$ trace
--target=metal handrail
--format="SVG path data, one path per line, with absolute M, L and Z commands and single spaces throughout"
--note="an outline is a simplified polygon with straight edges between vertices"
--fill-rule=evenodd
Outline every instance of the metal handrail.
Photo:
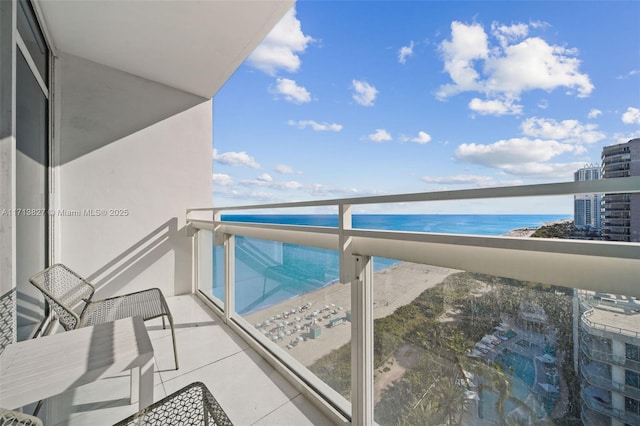
M 193 208 L 187 209 L 187 213 L 202 211 L 220 212 L 225 211 L 307 207 L 315 207 L 341 205 L 383 204 L 433 201 L 449 201 L 477 199 L 548 196 L 605 193 L 609 194 L 622 193 L 640 193 L 640 176 L 622 178 L 530 185 L 513 186 L 445 191 L 424 192 L 362 197 L 292 202 L 250 205 Z

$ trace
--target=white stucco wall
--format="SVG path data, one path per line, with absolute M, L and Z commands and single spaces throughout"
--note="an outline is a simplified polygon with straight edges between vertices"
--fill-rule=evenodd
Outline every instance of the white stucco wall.
M 98 286 L 96 298 L 158 286 L 167 295 L 190 293 L 192 274 L 191 240 L 185 233 L 185 208 L 212 205 L 212 101 L 67 54 L 61 54 L 58 65 L 59 127 L 57 133 L 55 185 L 56 231 L 54 261 L 64 263 Z M 99 216 L 90 216 L 86 209 L 99 210 Z

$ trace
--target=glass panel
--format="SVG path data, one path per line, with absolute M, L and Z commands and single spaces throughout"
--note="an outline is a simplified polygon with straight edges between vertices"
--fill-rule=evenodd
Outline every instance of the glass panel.
M 310 370 L 337 392 L 350 400 L 351 363 L 350 358 L 351 329 L 350 324 L 350 285 L 338 283 L 338 253 L 335 251 L 245 237 L 236 237 L 236 259 L 235 308 L 238 313 L 271 341 L 272 350 L 284 351 Z
M 35 79 L 22 54 L 18 51 L 16 70 L 16 205 L 16 230 L 18 306 L 18 327 L 39 322 L 43 316 L 43 308 L 39 292 L 28 283 L 28 278 L 46 267 L 47 204 L 48 133 L 48 102 Z
M 626 358 L 632 360 L 636 361 L 640 361 L 640 347 L 632 344 L 626 343 Z
M 49 50 L 36 19 L 35 14 L 30 3 L 26 0 L 18 0 L 19 6 L 17 10 L 17 27 L 20 35 L 25 43 L 30 55 L 34 62 L 44 82 L 48 87 L 48 66 Z
M 626 370 L 625 371 L 625 384 L 636 388 L 640 388 L 640 373 L 634 371 Z
M 223 247 L 213 245 L 213 232 L 208 230 L 199 230 L 197 234 L 198 254 L 198 282 L 199 290 L 209 297 L 212 301 L 222 309 L 224 309 L 224 288 L 223 251 Z
M 375 419 L 380 425 L 411 424 L 418 425 L 461 424 L 553 424 L 561 421 L 577 421 L 580 416 L 580 386 L 573 368 L 573 290 L 407 262 L 396 262 L 391 266 L 378 271 L 374 276 L 374 301 Z
M 222 302 L 222 305 L 224 305 L 225 298 L 224 283 L 224 246 L 214 246 L 213 249 L 213 289 L 212 289 L 214 297 Z

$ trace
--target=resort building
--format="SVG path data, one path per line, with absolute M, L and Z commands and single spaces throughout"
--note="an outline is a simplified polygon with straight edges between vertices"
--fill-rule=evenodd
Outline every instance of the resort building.
M 569 203 L 576 193 L 629 193 L 626 211 L 610 197 L 604 208 L 609 239 L 624 233 L 613 226 L 613 211 L 628 222 L 628 240 L 637 239 L 640 185 L 637 169 L 640 140 L 632 141 L 610 158 L 629 159 L 624 178 L 255 205 L 213 206 L 216 189 L 212 179 L 213 99 L 232 74 L 291 9 L 295 0 L 179 1 L 80 1 L 0 0 L 0 356 L 28 344 L 37 348 L 24 358 L 0 359 L 0 408 L 32 414 L 38 399 L 44 401 L 37 415 L 47 426 L 112 424 L 196 381 L 205 384 L 233 423 L 240 425 L 374 425 L 376 370 L 374 352 L 389 343 L 404 345 L 396 339 L 375 339 L 374 309 L 387 316 L 425 292 L 421 286 L 437 286 L 449 275 L 463 271 L 530 283 L 639 297 L 640 244 L 467 235 L 354 228 L 352 207 L 440 202 L 562 196 Z M 615 321 L 595 309 L 583 315 L 585 356 L 610 374 L 611 386 L 591 383 L 584 390 L 585 414 L 639 424 L 638 374 L 640 338 L 626 332 L 610 332 L 609 325 L 637 331 L 621 313 Z M 94 299 L 103 299 L 155 288 L 163 294 L 173 319 L 165 330 L 163 320 L 155 317 L 142 325 L 138 318 L 127 318 L 128 333 L 120 335 L 114 322 L 64 331 L 59 318 L 76 318 L 88 295 L 73 298 L 74 305 L 63 316 L 50 311 L 57 294 L 41 293 L 28 281 L 34 274 L 60 262 L 95 286 Z M 305 226 L 223 220 L 222 213 L 262 211 L 279 214 L 285 209 L 333 209 L 336 226 Z M 428 372 L 446 384 L 442 407 L 453 407 L 440 422 L 451 424 L 466 408 L 459 367 L 449 368 L 445 362 L 430 362 Z M 68 366 L 64 358 L 40 377 L 24 371 L 29 360 L 45 366 L 53 338 L 58 348 L 83 356 L 81 361 Z M 535 333 L 560 312 L 526 303 L 520 320 Z M 472 325 L 498 326 L 500 314 L 492 303 L 479 312 L 471 297 Z M 392 259 L 405 265 L 394 278 L 392 273 L 379 274 L 374 287 L 374 259 Z M 335 285 L 302 295 L 291 292 L 291 283 L 303 271 L 308 287 L 328 281 Z M 144 348 L 145 363 L 132 366 L 114 362 L 133 348 Z M 251 311 L 267 296 L 282 296 L 269 313 Z M 85 374 L 81 369 L 110 356 L 105 370 Z M 337 354 L 336 361 L 314 370 L 312 365 L 325 353 Z M 454 287 L 438 299 L 440 309 L 455 294 Z M 137 382 L 127 369 L 138 371 L 139 399 L 131 393 Z M 307 248 L 304 252 L 280 249 L 286 244 Z M 458 332 L 454 343 L 464 351 L 464 336 Z M 327 327 L 334 318 L 345 318 L 343 326 Z M 537 350 L 510 337 L 524 352 Z M 239 306 L 236 300 L 252 298 L 257 304 Z M 276 140 L 264 140 L 269 149 L 280 150 Z M 24 399 L 14 401 L 14 389 L 20 389 Z M 489 287 L 473 282 L 480 294 Z M 252 265 L 251 275 L 237 265 Z M 282 267 L 287 260 L 295 260 L 295 267 Z M 367 162 L 365 147 L 358 162 Z M 5 374 L 20 376 L 5 382 Z M 624 313 L 633 311 L 630 299 Z M 444 352 L 433 359 L 447 360 Z M 612 177 L 604 165 L 604 178 Z
M 614 194 L 604 194 L 602 201 L 602 235 L 605 240 L 640 242 L 640 195 L 628 193 L 618 193 Z M 635 176 L 640 176 L 640 138 L 636 138 L 625 143 L 604 147 L 602 153 L 602 179 L 608 179 Z
M 599 231 L 601 224 L 601 194 L 580 194 L 574 196 L 574 225 L 578 228 L 588 230 Z M 601 169 L 600 165 L 590 164 L 574 172 L 574 181 L 587 181 L 600 179 L 601 175 Z
M 580 368 L 582 411 L 582 419 L 585 424 L 621 426 L 640 424 L 640 330 L 640 304 L 633 298 L 602 293 L 580 292 L 581 317 L 579 333 L 580 337 Z

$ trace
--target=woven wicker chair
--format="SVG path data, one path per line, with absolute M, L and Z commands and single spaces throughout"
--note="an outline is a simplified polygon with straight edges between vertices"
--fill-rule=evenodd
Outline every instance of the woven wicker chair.
M 181 426 L 204 425 L 234 426 L 226 414 L 204 384 L 200 382 L 194 382 L 173 393 L 131 416 L 118 422 L 114 426 L 144 425 Z
M 39 418 L 32 416 L 19 412 L 0 408 L 0 426 L 43 426 L 42 422 Z
M 150 289 L 96 301 L 92 300 L 95 289 L 91 284 L 63 264 L 55 264 L 32 276 L 28 281 L 42 292 L 46 302 L 53 311 L 65 330 L 70 330 L 140 315 L 146 321 L 162 316 L 163 328 L 166 328 L 164 316 L 166 316 L 170 325 L 172 337 L 176 371 L 178 367 L 178 361 L 173 319 L 162 292 L 157 288 Z M 74 309 L 84 303 L 83 307 L 79 315 Z

